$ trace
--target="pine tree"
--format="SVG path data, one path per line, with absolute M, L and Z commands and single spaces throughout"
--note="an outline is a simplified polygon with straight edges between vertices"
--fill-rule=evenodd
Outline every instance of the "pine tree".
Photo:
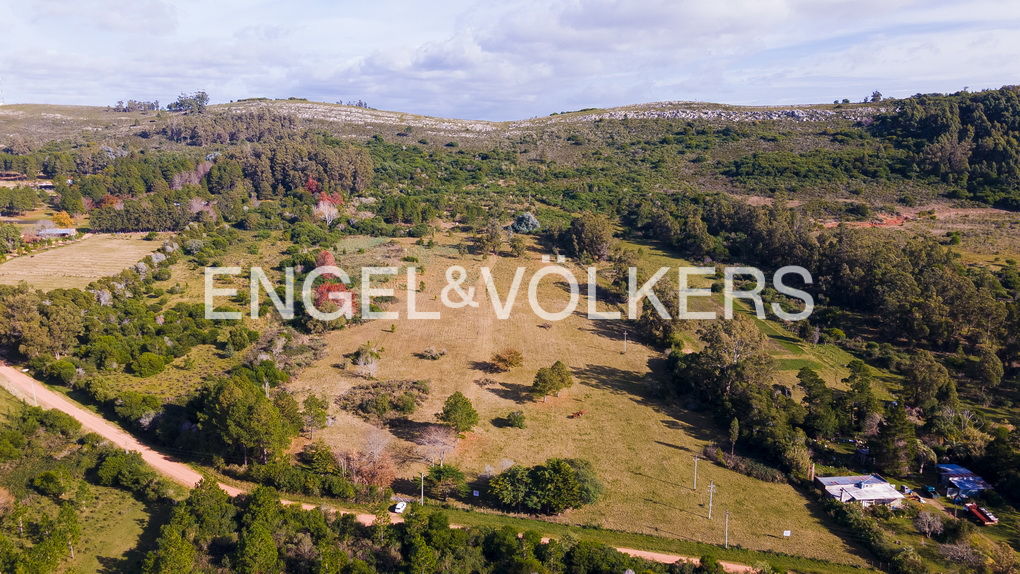
M 242 530 L 240 535 L 236 555 L 236 570 L 242 574 L 275 574 L 280 571 L 278 549 L 270 531 L 262 521 L 258 521 Z
M 443 421 L 459 432 L 465 432 L 469 431 L 478 423 L 479 417 L 477 412 L 467 397 L 458 391 L 453 394 L 446 400 L 443 410 L 438 416 L 439 420 Z
M 895 476 L 905 476 L 910 472 L 911 464 L 917 458 L 916 429 L 913 423 L 909 420 L 905 407 L 899 402 L 887 408 L 886 418 L 880 426 L 879 431 L 872 445 L 872 453 L 879 468 L 882 472 Z
M 156 548 L 147 554 L 142 569 L 143 574 L 188 574 L 194 570 L 194 564 L 197 554 L 196 548 L 185 536 L 185 530 L 193 520 L 182 507 L 178 507 L 173 513 L 169 522 L 161 528 L 159 537 L 156 543 Z

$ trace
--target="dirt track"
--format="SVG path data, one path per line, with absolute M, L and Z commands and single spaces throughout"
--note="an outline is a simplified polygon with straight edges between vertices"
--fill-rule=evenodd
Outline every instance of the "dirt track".
M 174 481 L 192 489 L 204 476 L 184 463 L 175 460 L 139 442 L 136 438 L 116 425 L 61 394 L 53 391 L 37 380 L 5 363 L 0 365 L 0 385 L 13 395 L 29 404 L 48 409 L 55 409 L 70 415 L 80 422 L 84 430 L 96 433 L 122 449 L 140 453 L 144 461 L 157 471 Z M 626 548 L 616 548 L 620 552 L 651 561 L 668 564 L 681 561 L 697 563 L 698 558 Z M 727 562 L 720 562 L 727 572 L 738 573 L 754 572 L 750 566 Z M 339 512 L 356 514 L 357 520 L 366 525 L 371 525 L 375 519 L 374 515 L 333 508 Z M 243 490 L 220 482 L 219 487 L 232 496 L 243 494 Z M 402 522 L 402 516 L 390 513 L 391 522 Z M 316 505 L 300 503 L 303 509 L 315 509 Z M 285 504 L 299 504 L 292 501 L 280 500 Z M 456 528 L 460 525 L 450 525 Z

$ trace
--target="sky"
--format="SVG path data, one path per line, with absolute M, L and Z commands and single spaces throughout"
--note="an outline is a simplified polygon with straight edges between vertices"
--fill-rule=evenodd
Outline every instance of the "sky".
M 321 1 L 203 0 L 0 0 L 0 90 L 4 102 L 103 105 L 129 99 L 171 101 L 180 93 L 206 90 L 214 104 L 249 97 L 300 97 L 327 102 L 363 100 L 374 108 L 465 119 L 513 120 L 578 109 L 671 100 L 750 104 L 826 103 L 845 98 L 858 101 L 877 89 L 887 96 L 902 97 L 918 93 L 985 89 L 1020 83 L 1020 0 L 544 0 Z

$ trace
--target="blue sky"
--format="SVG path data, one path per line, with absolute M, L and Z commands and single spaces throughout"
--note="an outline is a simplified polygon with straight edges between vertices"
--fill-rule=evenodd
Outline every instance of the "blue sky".
M 170 100 L 183 91 L 206 90 L 215 103 L 246 97 L 302 97 L 323 101 L 362 99 L 377 108 L 450 117 L 499 120 L 518 119 L 585 107 L 602 107 L 663 100 L 691 100 L 743 104 L 819 103 L 847 97 L 857 101 L 877 89 L 890 96 L 987 88 L 1020 82 L 1020 2 L 1004 0 L 945 1 L 929 0 L 601 0 L 479 2 L 470 0 L 328 2 L 324 1 L 113 0 L 0 0 L 0 78 L 6 103 L 110 104 L 126 98 Z

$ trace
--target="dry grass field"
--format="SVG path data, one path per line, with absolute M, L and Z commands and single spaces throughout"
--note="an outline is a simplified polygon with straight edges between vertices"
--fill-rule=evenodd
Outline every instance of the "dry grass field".
M 115 274 L 138 261 L 159 247 L 160 242 L 141 240 L 141 234 L 119 234 L 115 235 L 94 235 L 66 245 L 14 258 L 0 265 L 0 284 L 14 285 L 24 281 L 33 287 L 45 290 L 60 288 L 82 288 L 99 278 Z
M 459 256 L 452 246 L 460 237 L 439 237 L 437 247 L 426 250 L 407 241 L 367 247 L 365 254 L 354 254 L 358 247 L 339 245 L 353 255 L 337 257 L 348 270 L 364 264 L 399 264 L 402 257 L 415 256 L 424 267 L 425 290 L 418 297 L 419 310 L 442 310 L 441 321 L 407 320 L 403 276 L 385 286 L 396 286 L 399 300 L 386 308 L 400 311 L 401 319 L 374 321 L 325 335 L 330 352 L 289 384 L 300 395 L 313 392 L 334 397 L 368 381 L 343 367 L 344 356 L 369 340 L 384 348 L 377 379 L 429 379 L 433 393 L 411 417 L 412 423 L 391 430 L 393 447 L 401 456 L 400 475 L 411 479 L 424 466 L 419 447 L 413 443 L 421 423 L 433 422 L 444 400 L 456 390 L 465 393 L 479 411 L 481 423 L 460 442 L 451 459 L 472 475 L 499 470 L 513 463 L 536 464 L 550 457 L 579 457 L 591 460 L 605 486 L 605 494 L 595 505 L 568 512 L 551 520 L 715 543 L 723 542 L 723 512 L 730 511 L 730 542 L 749 548 L 785 552 L 863 565 L 857 552 L 823 523 L 822 513 L 789 485 L 765 483 L 701 461 L 698 491 L 692 490 L 693 458 L 708 443 L 724 440 L 713 421 L 700 414 L 668 406 L 659 400 L 659 388 L 667 375 L 665 354 L 630 338 L 625 354 L 622 323 L 589 320 L 584 314 L 586 298 L 582 295 L 578 311 L 565 320 L 546 324 L 527 307 L 527 282 L 542 265 L 540 252 L 534 249 L 521 258 Z M 516 309 L 508 320 L 497 319 L 478 277 L 480 265 L 490 266 L 503 296 L 517 265 L 527 267 Z M 441 308 L 438 300 L 447 264 L 465 264 L 481 305 L 453 310 Z M 578 384 L 547 401 L 531 401 L 525 394 L 536 371 L 560 359 L 570 366 Z M 336 448 L 359 448 L 376 427 L 334 408 L 336 423 L 319 434 Z M 483 369 L 493 352 L 508 346 L 521 350 L 525 365 L 508 373 L 492 374 Z M 564 286 L 547 279 L 540 285 L 539 298 L 552 312 L 568 299 Z M 525 412 L 527 429 L 504 428 L 498 421 L 513 410 Z M 429 346 L 447 350 L 446 356 L 434 361 L 415 356 Z M 714 519 L 707 519 L 708 486 L 715 482 Z M 482 386 L 476 381 L 488 377 L 499 382 Z M 793 538 L 784 541 L 782 530 L 793 530 Z

